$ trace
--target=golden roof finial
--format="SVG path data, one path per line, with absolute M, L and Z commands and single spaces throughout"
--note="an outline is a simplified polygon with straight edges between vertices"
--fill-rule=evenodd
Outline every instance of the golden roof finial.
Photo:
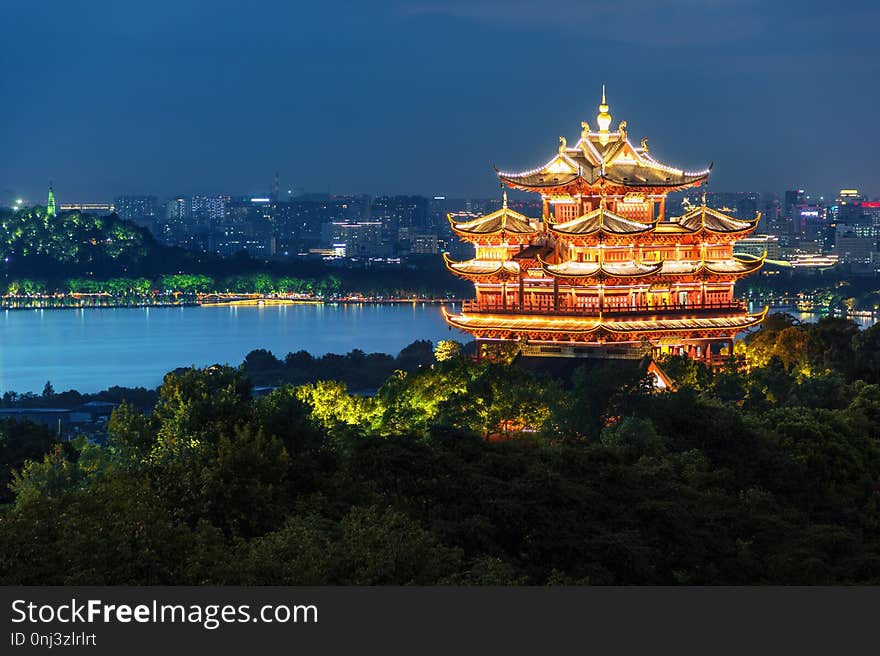
M 606 101 L 605 88 L 603 83 L 602 90 L 602 101 L 599 107 L 599 113 L 597 117 L 597 123 L 599 127 L 600 137 L 600 142 L 607 143 L 607 136 L 612 119 L 612 118 L 609 112 L 609 106 Z
M 502 206 L 503 210 L 508 208 L 508 198 L 506 190 L 503 193 L 503 202 Z
M 707 194 L 705 190 L 705 188 L 702 193 L 701 200 L 701 205 L 704 210 L 706 208 L 706 204 Z
M 559 136 L 559 142 L 558 153 L 563 155 L 567 147 L 567 141 L 565 137 L 563 136 Z
M 589 124 L 585 121 L 581 121 L 581 129 L 582 127 L 581 135 L 581 139 L 587 140 L 589 136 L 590 130 Z

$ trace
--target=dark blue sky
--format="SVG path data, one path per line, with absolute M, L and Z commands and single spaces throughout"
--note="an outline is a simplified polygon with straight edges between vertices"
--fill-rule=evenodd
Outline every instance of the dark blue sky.
M 649 137 L 653 154 L 685 169 L 715 162 L 711 185 L 716 190 L 781 190 L 796 184 L 819 194 L 852 185 L 878 196 L 878 114 L 880 104 L 880 9 L 875 2 L 764 2 L 709 0 L 590 2 L 586 0 L 428 0 L 379 2 L 53 0 L 6 3 L 0 51 L 0 191 L 39 199 L 51 177 L 61 200 L 100 200 L 124 193 L 256 192 L 268 189 L 277 169 L 283 186 L 315 191 L 468 195 L 497 193 L 492 163 L 505 168 L 532 167 L 554 154 L 559 134 L 575 140 L 582 118 L 594 125 L 601 84 L 606 83 L 614 124 L 626 118 L 631 138 Z

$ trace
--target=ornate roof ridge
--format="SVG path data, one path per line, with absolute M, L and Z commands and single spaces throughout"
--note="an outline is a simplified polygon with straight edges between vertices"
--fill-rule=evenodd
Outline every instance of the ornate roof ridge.
M 614 212 L 604 207 L 598 207 L 578 217 L 562 222 L 549 224 L 549 229 L 553 232 L 566 235 L 571 234 L 591 234 L 601 231 L 610 234 L 638 234 L 651 231 L 656 225 L 656 220 L 647 223 L 628 218 Z M 596 227 L 588 231 L 576 233 L 566 231 L 559 228 L 589 221 L 598 217 L 598 221 Z M 608 229 L 606 225 L 606 218 L 637 228 L 636 230 L 621 231 Z

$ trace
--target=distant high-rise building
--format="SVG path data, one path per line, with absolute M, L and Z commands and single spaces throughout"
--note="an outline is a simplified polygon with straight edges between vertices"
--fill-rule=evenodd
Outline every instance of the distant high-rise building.
M 370 196 L 362 195 L 301 194 L 285 202 L 274 203 L 274 219 L 278 253 L 289 255 L 308 252 L 326 242 L 327 236 L 323 226 L 337 222 L 353 222 L 368 221 L 370 217 Z
M 763 235 L 753 235 L 737 241 L 734 245 L 734 253 L 739 255 L 744 254 L 759 258 L 765 255 L 770 260 L 780 260 L 780 251 L 779 238 L 774 235 L 761 234 Z
M 416 233 L 411 236 L 410 244 L 410 252 L 414 254 L 437 254 L 439 251 L 439 245 L 438 236 L 433 233 Z
M 862 216 L 866 223 L 869 223 L 880 230 L 880 202 L 874 201 L 865 201 L 861 203 Z
M 217 250 L 218 227 L 224 224 L 227 206 L 232 197 L 225 195 L 194 195 L 189 200 L 189 211 L 190 215 L 189 226 L 191 237 L 198 249 L 213 252 Z
M 878 230 L 873 225 L 838 223 L 836 229 L 836 234 L 834 250 L 838 257 L 840 262 L 848 264 L 871 264 L 880 260 L 880 255 L 877 251 Z
M 186 245 L 188 231 L 189 211 L 189 198 L 182 196 L 177 196 L 170 199 L 165 203 L 164 218 L 158 222 L 157 234 L 167 245 Z
M 827 224 L 826 219 L 826 210 L 823 206 L 816 204 L 805 204 L 797 207 L 794 211 L 794 221 L 798 238 L 803 241 L 818 243 L 823 243 Z
M 430 228 L 429 221 L 429 202 L 427 198 L 422 196 L 379 196 L 372 202 L 372 219 L 381 222 L 384 228 L 386 241 L 396 243 L 399 239 L 399 232 L 401 228 L 410 228 L 423 229 Z
M 786 216 L 791 216 L 795 207 L 804 204 L 805 193 L 803 189 L 797 189 L 795 190 L 787 190 L 784 195 L 784 203 L 783 210 Z
M 211 233 L 211 243 L 206 247 L 210 250 L 221 254 L 228 255 L 241 251 L 246 251 L 254 257 L 273 257 L 277 250 L 276 224 L 275 220 L 276 204 L 268 197 L 245 197 L 243 198 L 231 198 L 227 204 L 224 219 L 215 225 Z
M 121 218 L 138 222 L 153 221 L 159 216 L 159 204 L 156 196 L 148 195 L 122 196 L 116 198 L 114 202 L 117 213 Z
M 796 218 L 796 212 L 797 208 L 805 203 L 805 193 L 803 189 L 797 189 L 793 190 L 787 190 L 784 195 L 783 209 L 783 217 L 786 227 L 786 236 L 790 239 L 798 239 L 800 231 Z
M 324 235 L 325 245 L 339 252 L 344 252 L 345 257 L 358 257 L 367 258 L 384 256 L 388 254 L 388 249 L 383 239 L 383 227 L 380 221 L 345 221 L 325 224 L 324 229 Z
M 863 215 L 862 204 L 867 199 L 856 189 L 841 189 L 836 197 L 834 202 L 829 209 L 830 219 L 835 223 L 857 223 L 863 220 Z
M 208 225 L 212 225 L 223 220 L 225 217 L 227 204 L 231 201 L 231 196 L 225 195 L 215 195 L 211 196 L 199 195 L 194 195 L 189 200 L 190 216 L 195 224 Z
M 772 193 L 764 194 L 763 200 L 762 215 L 758 229 L 763 233 L 779 236 L 785 232 L 783 218 L 782 205 L 777 195 Z
M 165 215 L 169 221 L 182 222 L 189 218 L 189 199 L 182 196 L 178 196 L 167 201 Z

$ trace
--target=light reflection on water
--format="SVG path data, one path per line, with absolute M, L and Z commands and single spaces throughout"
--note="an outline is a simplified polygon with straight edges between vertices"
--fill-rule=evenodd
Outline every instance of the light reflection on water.
M 120 308 L 65 310 L 26 310 L 0 311 L 0 391 L 40 392 L 47 380 L 58 390 L 75 389 L 90 393 L 113 385 L 156 387 L 165 373 L 180 366 L 205 366 L 216 363 L 240 364 L 249 351 L 263 347 L 282 359 L 288 352 L 306 350 L 313 354 L 346 353 L 353 349 L 395 354 L 415 340 L 467 339 L 457 331 L 450 332 L 442 317 L 439 305 L 419 303 L 394 304 L 229 306 L 161 308 Z
M 368 352 L 396 353 L 417 339 L 467 341 L 469 337 L 447 327 L 438 305 L 419 303 L 386 305 L 368 304 L 239 306 L 0 311 L 0 391 L 41 392 L 46 381 L 51 381 L 56 390 L 76 389 L 90 393 L 113 385 L 156 387 L 165 373 L 180 366 L 205 366 L 216 363 L 240 364 L 249 351 L 263 347 L 282 359 L 288 352 L 306 350 L 313 354 L 346 353 L 355 348 Z M 819 315 L 798 312 L 795 308 L 771 309 L 771 312 L 788 312 L 803 322 L 818 321 Z M 877 320 L 862 318 L 856 322 L 864 329 Z
M 824 316 L 818 313 L 810 313 L 802 312 L 793 306 L 789 307 L 771 308 L 769 313 L 786 313 L 791 315 L 803 323 L 811 323 L 816 322 Z M 860 316 L 851 318 L 862 330 L 876 324 L 878 320 L 876 317 L 864 317 Z M 763 309 L 764 305 L 749 303 L 749 312 L 757 312 Z

